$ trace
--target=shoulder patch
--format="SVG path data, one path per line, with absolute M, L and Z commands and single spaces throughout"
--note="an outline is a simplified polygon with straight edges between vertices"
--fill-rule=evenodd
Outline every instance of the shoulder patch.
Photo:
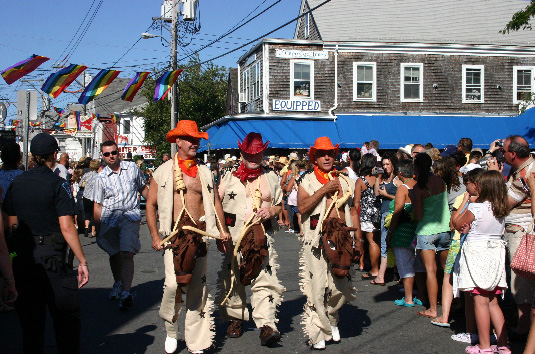
M 71 199 L 73 198 L 73 196 L 71 190 L 70 184 L 66 181 L 62 183 L 62 186 L 65 190 Z

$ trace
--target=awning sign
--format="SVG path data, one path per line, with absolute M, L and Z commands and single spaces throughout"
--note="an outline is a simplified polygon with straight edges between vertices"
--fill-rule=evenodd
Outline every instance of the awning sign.
M 276 111 L 321 111 L 321 105 L 320 101 L 310 100 L 285 100 L 273 99 L 273 110 Z
M 328 51 L 306 51 L 294 50 L 280 49 L 276 49 L 275 56 L 279 58 L 300 59 L 328 59 Z

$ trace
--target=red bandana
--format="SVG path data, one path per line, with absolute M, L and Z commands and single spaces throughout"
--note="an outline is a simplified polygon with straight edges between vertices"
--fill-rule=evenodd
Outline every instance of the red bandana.
M 184 160 L 180 158 L 177 156 L 179 166 L 183 173 L 184 173 L 190 177 L 195 178 L 197 174 L 198 170 L 198 168 L 195 160 L 194 159 L 190 160 Z
M 316 177 L 320 183 L 325 184 L 330 181 L 328 176 L 329 174 L 322 171 L 319 167 L 315 165 L 314 168 L 314 173 Z
M 233 171 L 233 175 L 239 178 L 241 182 L 245 182 L 245 181 L 257 178 L 262 172 L 263 170 L 261 167 L 257 169 L 250 169 L 246 167 L 245 166 L 243 162 L 242 162 L 239 167 L 234 173 Z

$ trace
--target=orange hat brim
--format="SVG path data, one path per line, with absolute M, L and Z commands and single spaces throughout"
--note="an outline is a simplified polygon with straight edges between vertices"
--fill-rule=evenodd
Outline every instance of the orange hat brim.
M 204 139 L 208 140 L 209 136 L 207 132 L 190 132 L 182 131 L 184 130 L 178 128 L 174 128 L 168 132 L 166 136 L 166 140 L 171 143 L 175 143 L 177 138 L 181 136 L 189 136 L 191 137 Z
M 315 152 L 318 150 L 335 150 L 335 154 L 337 155 L 339 151 L 339 144 L 335 144 L 337 145 L 329 148 L 317 148 L 313 146 L 310 147 L 309 155 L 310 161 L 314 162 L 315 160 Z

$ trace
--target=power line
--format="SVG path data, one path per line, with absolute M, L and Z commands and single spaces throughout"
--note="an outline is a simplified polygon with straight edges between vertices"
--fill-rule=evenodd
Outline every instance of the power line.
M 315 7 L 305 12 L 291 20 L 276 28 L 240 46 L 236 48 L 213 58 L 191 66 L 185 68 L 183 69 L 187 69 L 213 61 L 234 52 L 261 39 L 283 28 L 301 18 L 312 12 L 322 6 L 331 1 L 332 0 L 326 0 Z

